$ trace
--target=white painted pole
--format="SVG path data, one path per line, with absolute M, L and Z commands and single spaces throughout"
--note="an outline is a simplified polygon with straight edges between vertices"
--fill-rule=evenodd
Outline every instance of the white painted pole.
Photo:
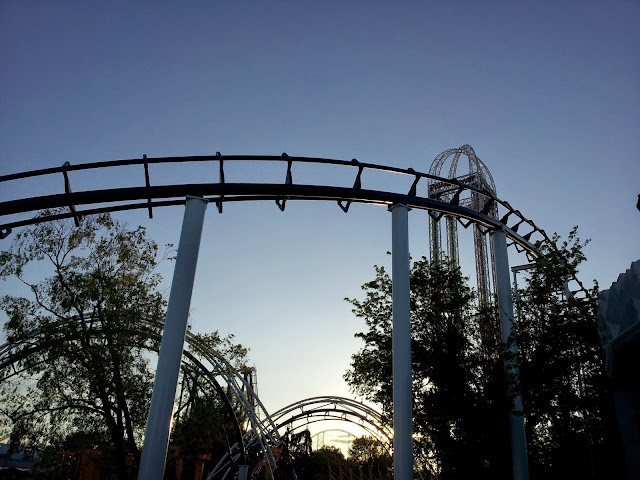
M 412 414 L 412 376 L 410 316 L 410 265 L 408 231 L 408 206 L 397 204 L 391 207 L 392 215 L 392 298 L 393 306 L 392 351 L 393 373 L 393 399 L 394 411 L 393 415 L 394 437 L 393 441 L 394 473 L 394 480 L 413 480 L 413 458 L 412 443 L 413 439 Z
M 180 239 L 159 355 L 141 459 L 138 480 L 161 480 L 163 476 L 176 391 L 185 337 L 203 224 L 207 201 L 199 197 L 187 197 Z
M 514 379 L 519 390 L 519 368 L 517 360 L 518 350 L 515 342 L 509 343 L 512 331 L 514 315 L 509 269 L 509 264 L 506 240 L 506 234 L 504 230 L 492 231 L 495 265 L 502 342 L 509 344 L 509 351 L 514 358 L 505 360 L 505 371 Z M 511 443 L 513 476 L 514 480 L 529 480 L 527 446 L 524 422 L 522 397 L 519 393 L 513 400 L 513 408 L 510 415 Z

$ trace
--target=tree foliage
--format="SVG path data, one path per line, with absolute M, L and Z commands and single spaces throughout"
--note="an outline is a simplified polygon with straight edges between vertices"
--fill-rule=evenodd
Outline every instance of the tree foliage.
M 484 393 L 496 390 L 495 383 L 501 381 L 496 337 L 498 333 L 496 319 L 488 310 L 478 311 L 475 307 L 475 294 L 468 286 L 459 268 L 447 262 L 430 262 L 423 258 L 413 263 L 410 276 L 411 295 L 412 366 L 414 401 L 415 454 L 420 464 L 431 473 L 437 474 L 442 478 L 460 478 L 469 472 L 486 470 L 484 441 L 496 430 L 485 428 L 486 414 L 503 407 L 507 400 L 485 401 Z M 376 267 L 376 279 L 363 285 L 365 300 L 347 299 L 353 306 L 355 315 L 365 320 L 368 330 L 355 335 L 365 341 L 364 348 L 352 356 L 351 368 L 345 375 L 345 379 L 355 393 L 380 405 L 387 418 L 392 418 L 391 347 L 392 300 L 391 279 L 383 267 Z M 495 472 L 500 470 L 498 459 L 491 455 Z M 465 458 L 465 462 L 459 462 L 458 458 Z M 498 375 L 487 375 L 497 371 Z
M 358 464 L 359 468 L 364 468 L 369 472 L 385 472 L 389 471 L 392 465 L 392 460 L 385 448 L 378 440 L 370 436 L 362 436 L 354 439 L 349 448 L 348 454 L 348 458 L 352 461 Z
M 4 327 L 8 341 L 17 344 L 13 366 L 20 368 L 20 374 L 2 382 L 2 414 L 11 421 L 14 430 L 28 433 L 32 440 L 59 441 L 78 432 L 91 432 L 97 438 L 108 437 L 114 448 L 117 471 L 120 478 L 126 478 L 125 456 L 128 451 L 138 456 L 138 444 L 146 418 L 152 380 L 143 351 L 150 347 L 149 327 L 140 320 L 162 321 L 165 303 L 157 288 L 161 277 L 154 271 L 158 260 L 158 247 L 146 234 L 143 227 L 130 231 L 107 215 L 85 218 L 78 229 L 69 221 L 42 223 L 19 232 L 10 249 L 0 254 L 0 273 L 3 278 L 13 276 L 23 283 L 30 292 L 30 298 L 4 296 L 0 304 L 9 318 Z M 29 268 L 33 265 L 49 272 L 45 280 L 31 281 Z
M 350 478 L 349 474 L 352 470 L 351 465 L 338 448 L 333 446 L 326 446 L 313 452 L 310 457 L 310 462 L 311 466 L 307 471 L 308 474 L 306 478 L 312 478 L 316 480 L 330 480 L 341 479 L 346 480 Z M 298 471 L 298 467 L 296 467 L 296 472 Z
M 598 288 L 597 284 L 578 298 L 568 290 L 567 280 L 578 273 L 579 266 L 585 259 L 582 249 L 588 242 L 580 242 L 575 227 L 563 242 L 557 234 L 552 237 L 552 244 L 537 245 L 542 255 L 537 257 L 523 289 L 518 291 L 516 304 L 517 316 L 515 337 L 518 345 L 523 399 L 526 410 L 526 426 L 532 475 L 539 477 L 558 477 L 575 476 L 583 478 L 615 477 L 617 455 L 613 414 L 608 380 L 604 370 L 604 353 L 597 332 L 597 308 Z

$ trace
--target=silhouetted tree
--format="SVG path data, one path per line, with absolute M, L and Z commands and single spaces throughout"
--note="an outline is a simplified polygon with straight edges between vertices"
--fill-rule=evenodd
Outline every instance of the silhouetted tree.
M 342 452 L 336 447 L 326 446 L 315 451 L 311 455 L 311 461 L 313 476 L 314 480 L 348 480 L 348 473 L 350 468 L 350 464 L 345 458 Z
M 419 465 L 438 474 L 439 478 L 462 478 L 482 472 L 495 475 L 502 470 L 502 455 L 489 452 L 488 440 L 494 445 L 507 433 L 502 428 L 507 404 L 502 383 L 502 373 L 496 316 L 488 309 L 478 311 L 475 294 L 468 286 L 458 267 L 447 262 L 430 262 L 424 258 L 413 263 L 411 270 L 411 310 L 415 445 L 414 449 Z M 364 319 L 369 330 L 355 335 L 365 341 L 364 349 L 352 356 L 351 368 L 345 375 L 345 379 L 355 393 L 379 405 L 388 418 L 392 418 L 391 347 L 392 299 L 391 280 L 383 267 L 376 267 L 376 279 L 362 286 L 366 294 L 365 300 L 348 299 L 356 316 Z
M 541 254 L 536 260 L 523 289 L 518 291 L 516 337 L 520 353 L 521 382 L 526 414 L 526 422 L 532 478 L 618 478 L 617 468 L 621 463 L 617 445 L 609 383 L 604 370 L 604 353 L 597 332 L 597 300 L 599 291 L 597 283 L 584 295 L 575 298 L 568 290 L 566 281 L 576 274 L 580 265 L 585 259 L 582 248 L 587 244 L 580 241 L 575 227 L 561 244 L 559 235 L 553 235 L 552 244 L 538 244 Z
M 15 344 L 15 362 L 0 370 L 0 423 L 14 444 L 27 441 L 73 448 L 100 446 L 103 453 L 112 453 L 118 479 L 130 477 L 127 456 L 131 453 L 137 462 L 145 426 L 153 381 L 148 352 L 159 347 L 152 338 L 159 335 L 157 324 L 164 320 L 165 301 L 157 289 L 161 278 L 155 271 L 159 259 L 157 244 L 147 236 L 144 228 L 129 229 L 106 214 L 84 218 L 78 228 L 69 220 L 42 223 L 19 232 L 9 250 L 0 253 L 0 276 L 4 279 L 12 275 L 24 284 L 30 297 L 3 296 L 0 305 L 9 318 L 4 327 L 8 342 Z M 221 398 L 211 385 L 204 381 L 188 404 L 191 416 L 183 415 L 178 423 L 186 450 L 196 452 L 219 447 L 227 439 L 214 428 L 227 425 L 228 415 L 219 415 Z M 198 336 L 199 341 L 223 354 L 228 361 L 239 367 L 245 363 L 248 350 L 232 341 L 233 337 L 222 338 L 216 333 Z
M 391 457 L 382 444 L 378 440 L 373 437 L 367 436 L 363 436 L 354 439 L 349 448 L 348 454 L 348 458 L 357 464 L 359 468 L 367 472 L 365 476 L 374 475 L 374 472 L 381 472 L 386 473 L 390 472 L 392 461 Z
M 127 479 L 126 451 L 138 456 L 138 441 L 146 420 L 152 377 L 143 351 L 151 346 L 149 338 L 150 328 L 140 323 L 141 318 L 160 322 L 164 317 L 164 301 L 157 289 L 160 278 L 155 269 L 158 259 L 158 246 L 147 237 L 144 228 L 129 230 L 106 214 L 83 219 L 80 228 L 65 220 L 39 224 L 18 233 L 10 249 L 0 254 L 0 276 L 14 276 L 27 287 L 31 298 L 4 296 L 0 302 L 9 319 L 4 328 L 9 342 L 16 342 L 23 357 L 14 364 L 22 372 L 1 383 L 2 413 L 16 429 L 26 430 L 32 438 L 54 442 L 83 431 L 107 435 L 113 446 L 118 478 Z M 50 271 L 50 276 L 43 280 L 29 281 L 31 263 Z M 3 376 L 12 374 L 11 370 L 5 369 Z

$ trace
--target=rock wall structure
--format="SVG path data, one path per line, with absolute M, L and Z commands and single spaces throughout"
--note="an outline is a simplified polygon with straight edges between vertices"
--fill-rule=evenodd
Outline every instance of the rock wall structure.
M 606 368 L 613 385 L 613 395 L 618 423 L 625 455 L 628 479 L 640 478 L 640 374 L 639 370 L 640 362 L 640 260 L 632 263 L 630 269 L 620 275 L 617 281 L 612 284 L 611 288 L 602 292 L 599 299 L 599 316 L 598 327 L 601 340 L 606 352 Z

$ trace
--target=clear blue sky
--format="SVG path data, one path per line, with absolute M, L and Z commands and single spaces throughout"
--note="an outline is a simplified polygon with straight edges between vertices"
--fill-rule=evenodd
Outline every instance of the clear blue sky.
M 593 241 L 586 250 L 589 260 L 582 273 L 583 280 L 598 279 L 604 289 L 640 255 L 640 213 L 634 208 L 640 189 L 640 3 L 636 1 L 447 2 L 323 1 L 165 2 L 7 1 L 0 2 L 0 174 L 47 167 L 131 157 L 212 154 L 288 154 L 352 159 L 426 171 L 438 152 L 469 143 L 493 173 L 499 195 L 548 231 L 566 235 L 573 225 Z M 351 356 L 361 345 L 351 336 L 363 328 L 342 299 L 359 295 L 359 286 L 373 276 L 373 264 L 389 265 L 390 215 L 382 208 L 355 206 L 346 216 L 333 204 L 288 204 L 285 214 L 270 204 L 227 205 L 224 215 L 209 207 L 191 315 L 195 331 L 218 329 L 250 347 L 258 369 L 260 393 L 270 411 L 307 396 L 348 393 L 341 379 Z M 144 211 L 117 216 L 133 225 L 146 224 L 158 243 L 177 242 L 182 209 L 157 210 L 155 221 L 146 220 Z M 426 213 L 411 213 L 411 248 L 413 257 L 428 253 Z M 74 191 L 100 184 L 104 179 L 72 177 Z M 179 179 L 184 171 L 152 172 L 152 181 Z M 2 201 L 16 192 L 0 191 Z M 168 288 L 171 268 L 164 268 Z M 470 276 L 474 265 L 463 265 Z

